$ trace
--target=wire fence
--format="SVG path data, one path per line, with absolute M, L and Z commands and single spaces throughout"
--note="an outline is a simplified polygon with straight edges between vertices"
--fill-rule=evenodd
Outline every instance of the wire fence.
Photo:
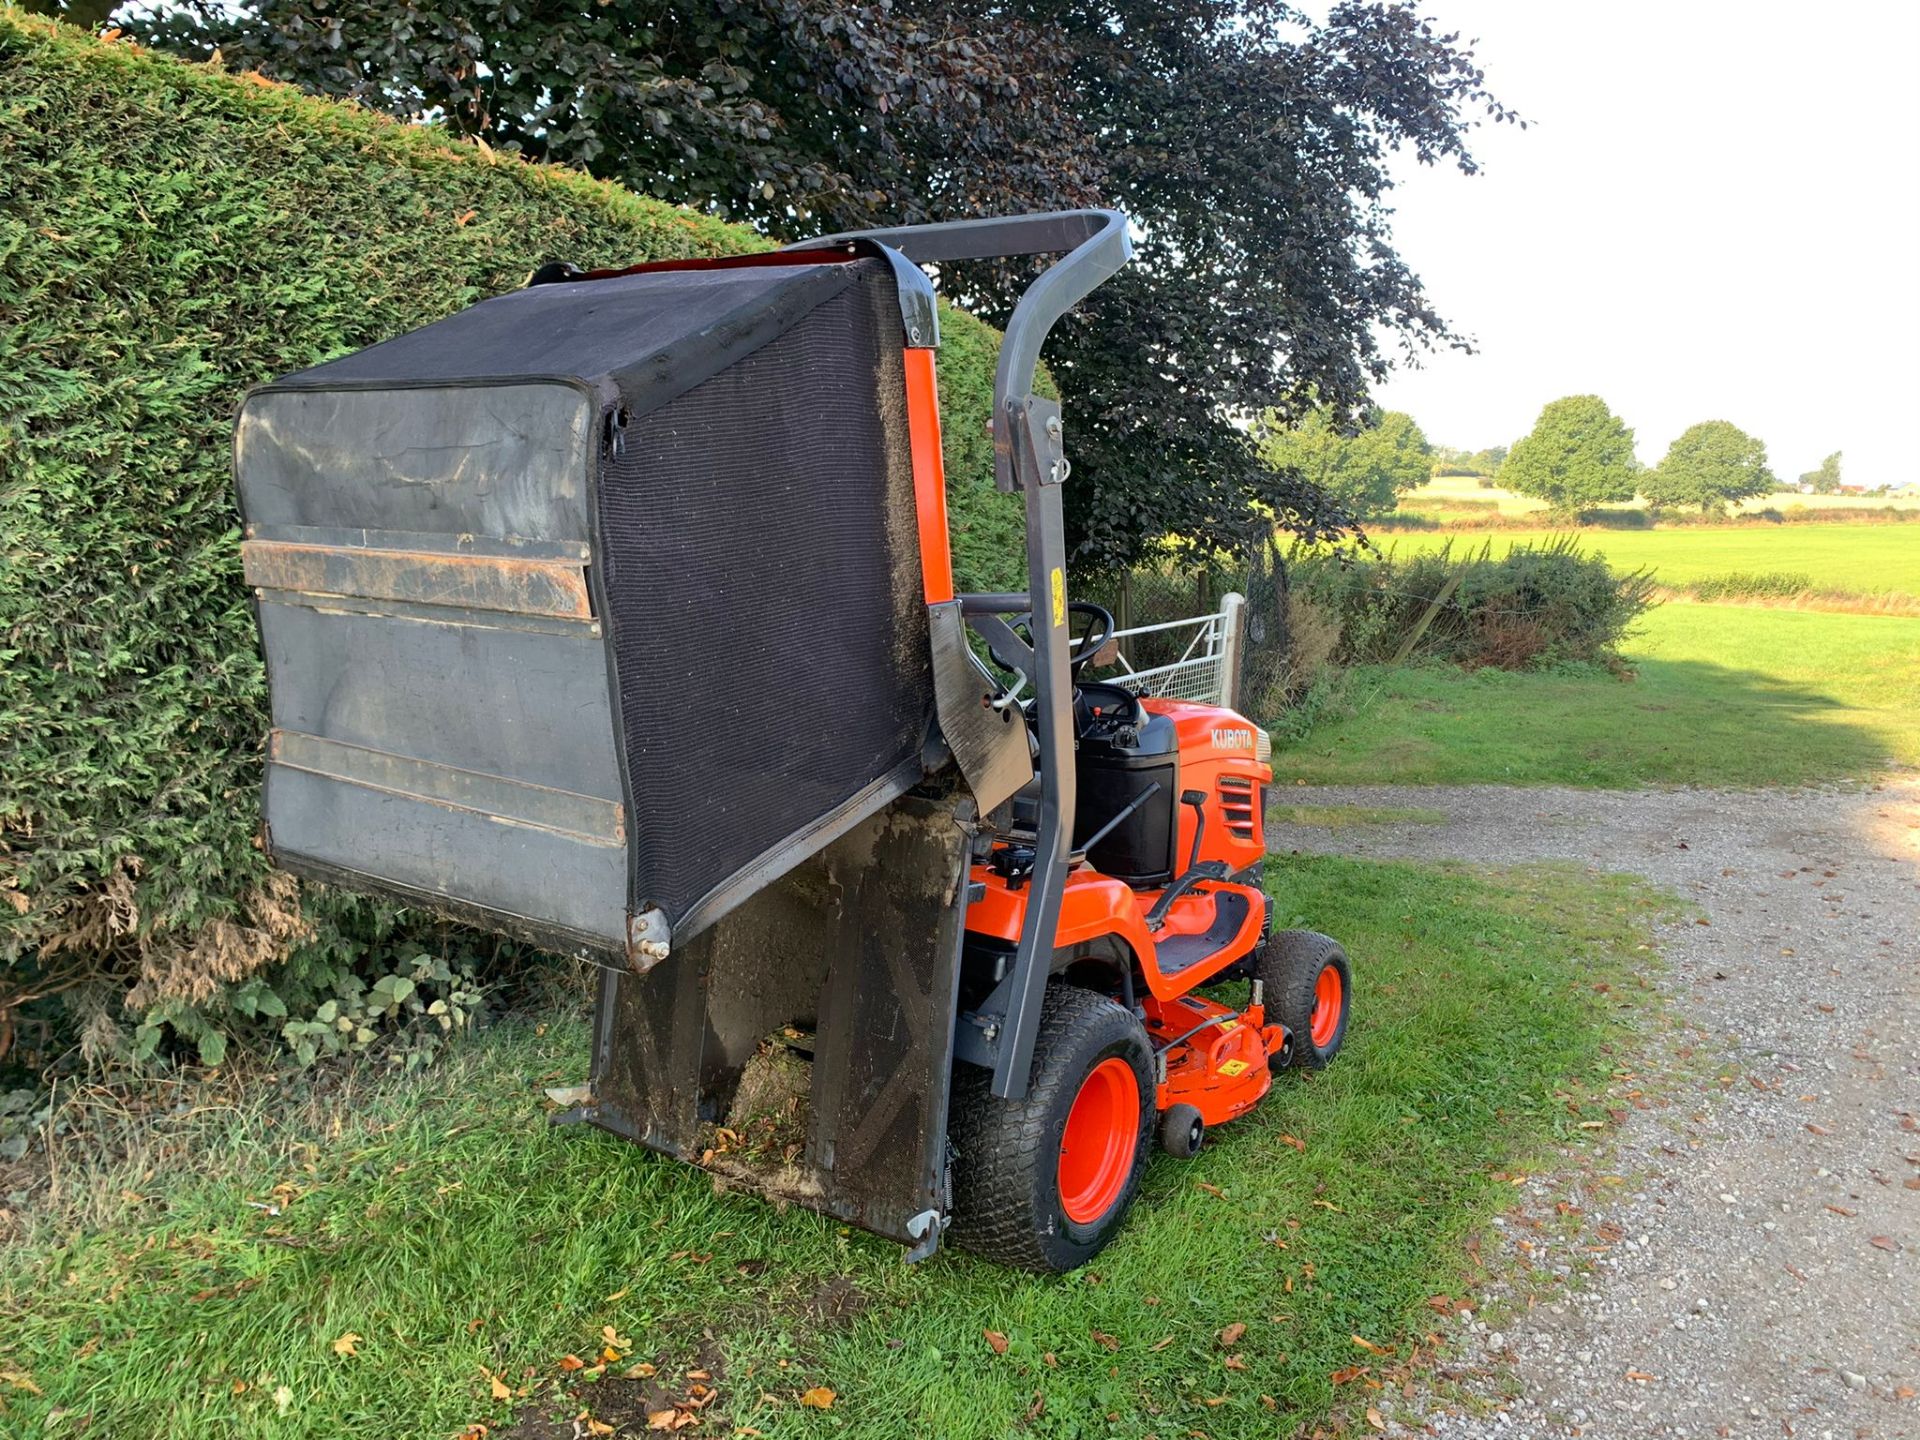
M 1115 616 L 1118 654 L 1113 664 L 1088 673 L 1148 694 L 1244 707 L 1276 662 L 1276 647 L 1284 646 L 1284 597 L 1276 604 L 1269 556 L 1264 567 L 1258 552 L 1242 565 L 1189 566 L 1166 561 L 1120 574 L 1080 581 L 1075 594 L 1106 606 Z

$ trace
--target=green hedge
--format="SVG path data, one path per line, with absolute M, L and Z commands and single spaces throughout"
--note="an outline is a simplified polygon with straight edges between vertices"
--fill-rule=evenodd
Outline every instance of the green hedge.
M 490 940 L 342 895 L 307 894 L 266 868 L 256 843 L 260 741 L 266 725 L 264 676 L 240 570 L 228 463 L 231 414 L 246 385 L 391 336 L 519 283 L 547 259 L 609 264 L 765 247 L 758 235 L 561 170 L 530 165 L 265 82 L 105 43 L 9 9 L 0 17 L 0 540 L 0 746 L 0 1052 L 10 1014 L 28 1037 L 81 1032 L 98 1055 L 147 1054 L 174 1032 L 217 1060 L 230 1036 L 282 1035 L 301 1055 L 361 1042 L 416 1013 L 453 1025 L 472 998 L 463 979 Z M 941 387 L 959 574 L 967 586 L 1007 589 L 1019 566 L 1017 509 L 993 492 L 984 420 L 998 336 L 969 316 L 947 313 Z
M 1606 663 L 1613 660 L 1628 627 L 1655 602 L 1651 571 L 1615 573 L 1602 555 L 1585 551 L 1577 535 L 1558 535 L 1536 544 L 1516 545 L 1496 558 L 1490 542 L 1456 551 L 1451 542 L 1431 551 L 1371 553 L 1295 552 L 1290 567 L 1292 598 L 1312 606 L 1340 628 L 1335 657 L 1352 664 L 1423 658 L 1513 669 L 1556 663 Z

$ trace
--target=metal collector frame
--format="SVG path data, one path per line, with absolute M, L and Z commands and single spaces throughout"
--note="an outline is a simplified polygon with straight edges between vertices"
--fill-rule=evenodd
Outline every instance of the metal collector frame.
M 1024 494 L 1028 589 L 1026 594 L 961 595 L 962 613 L 978 617 L 1031 613 L 1034 645 L 1023 657 L 1033 687 L 1041 784 L 1031 889 L 1013 967 L 989 1004 L 1004 1003 L 1003 1012 L 974 1016 L 979 1032 L 958 1045 L 962 1053 L 993 1066 L 992 1094 L 1019 1099 L 1027 1088 L 1070 853 L 1074 819 L 1072 703 L 1061 486 L 1068 473 L 1059 405 L 1032 393 L 1040 351 L 1051 328 L 1069 309 L 1121 268 L 1132 255 L 1127 218 L 1115 209 L 1084 210 L 845 232 L 802 242 L 791 248 L 812 250 L 860 241 L 879 244 L 920 265 L 967 260 L 1062 254 L 1021 296 L 1006 327 L 995 374 L 992 416 L 997 486 Z

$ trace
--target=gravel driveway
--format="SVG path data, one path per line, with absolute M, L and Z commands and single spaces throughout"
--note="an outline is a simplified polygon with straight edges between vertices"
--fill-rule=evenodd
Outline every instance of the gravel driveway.
M 1430 1432 L 1450 1436 L 1920 1437 L 1920 976 L 1920 779 L 1833 790 L 1600 792 L 1565 789 L 1346 787 L 1288 789 L 1274 798 L 1306 805 L 1442 810 L 1446 824 L 1273 825 L 1272 850 L 1491 863 L 1560 859 L 1643 875 L 1697 907 L 1659 936 L 1679 1017 L 1699 1044 L 1695 1073 L 1671 1106 L 1628 1109 L 1621 1129 L 1561 1174 L 1531 1181 L 1499 1229 L 1511 1266 L 1547 1283 L 1495 1284 L 1492 1319 L 1460 1316 L 1465 1351 L 1420 1402 Z M 1498 1407 L 1472 1418 L 1446 1397 L 1449 1376 Z M 1564 1209 L 1570 1198 L 1582 1211 L 1581 1233 L 1565 1238 Z

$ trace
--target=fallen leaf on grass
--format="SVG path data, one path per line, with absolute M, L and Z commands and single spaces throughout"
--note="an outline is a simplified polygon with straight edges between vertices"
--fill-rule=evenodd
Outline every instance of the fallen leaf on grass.
M 630 1292 L 630 1287 L 624 1287 L 604 1297 L 603 1303 L 612 1303 L 626 1297 Z
M 806 1408 L 812 1408 L 824 1411 L 832 1407 L 837 1397 L 833 1389 L 823 1386 L 819 1386 L 808 1389 L 800 1398 L 800 1404 Z
M 510 1388 L 498 1374 L 483 1367 L 483 1371 L 487 1376 L 492 1397 L 497 1400 L 506 1400 L 511 1398 L 512 1392 Z
M 570 1353 L 561 1357 L 557 1363 L 561 1370 L 569 1372 L 577 1371 L 585 1368 L 585 1362 L 575 1355 Z
M 1307 1147 L 1304 1141 L 1290 1134 L 1283 1134 L 1279 1137 L 1280 1142 L 1304 1153 Z
M 1350 1337 L 1354 1344 L 1374 1354 L 1382 1356 L 1392 1356 L 1394 1352 L 1392 1347 L 1383 1346 L 1369 1340 L 1356 1333 Z
M 614 1425 L 598 1420 L 584 1413 L 578 1419 L 583 1423 L 588 1434 L 596 1436 L 605 1436 L 614 1434 Z
M 622 1378 L 631 1379 L 642 1379 L 652 1377 L 656 1372 L 656 1368 L 653 1364 L 646 1362 L 639 1362 L 622 1372 Z
M 1330 1373 L 1328 1377 L 1330 1383 L 1336 1386 L 1344 1385 L 1367 1374 L 1371 1367 L 1360 1365 L 1339 1368 Z
M 1218 1333 L 1219 1344 L 1223 1347 L 1230 1347 L 1236 1344 L 1244 1334 L 1247 1327 L 1243 1322 L 1233 1322 L 1221 1329 Z
M 601 1330 L 602 1338 L 608 1347 L 624 1351 L 633 1349 L 631 1340 L 619 1335 L 615 1327 L 611 1325 L 604 1325 Z
M 9 1370 L 0 1370 L 0 1379 L 16 1389 L 38 1396 L 45 1394 L 29 1375 Z
M 1148 1347 L 1150 1352 L 1158 1352 L 1165 1349 L 1174 1343 L 1175 1336 L 1171 1335 L 1167 1336 Z
M 336 1356 L 351 1357 L 357 1355 L 357 1346 L 364 1337 L 354 1332 L 347 1332 L 331 1342 L 331 1347 Z
M 1004 1355 L 1007 1351 L 1009 1343 L 1007 1338 L 1004 1334 L 989 1329 L 983 1331 L 984 1338 L 991 1349 L 996 1355 Z
M 1365 1417 L 1369 1425 L 1377 1431 L 1383 1431 L 1387 1428 L 1384 1420 L 1377 1408 L 1368 1407 L 1365 1412 Z
M 1120 1347 L 1120 1341 L 1113 1335 L 1097 1330 L 1090 1330 L 1090 1335 L 1093 1340 L 1110 1351 L 1117 1352 Z
M 1901 1245 L 1889 1236 L 1879 1235 L 1871 1238 L 1869 1243 L 1875 1247 L 1888 1252 L 1897 1252 L 1901 1250 Z
M 647 1413 L 647 1426 L 649 1430 L 670 1431 L 679 1427 L 680 1412 L 673 1409 L 663 1409 Z
M 1237 1354 L 1228 1356 L 1223 1363 L 1225 1368 L 1233 1370 L 1242 1371 L 1247 1370 L 1247 1364 L 1243 1357 Z
M 1196 1182 L 1197 1188 L 1204 1192 L 1219 1198 L 1225 1198 L 1225 1192 L 1218 1187 L 1208 1182 Z
M 1031 1421 L 1040 1417 L 1044 1412 L 1046 1404 L 1043 1393 L 1036 1391 L 1026 1414 L 1027 1419 Z

